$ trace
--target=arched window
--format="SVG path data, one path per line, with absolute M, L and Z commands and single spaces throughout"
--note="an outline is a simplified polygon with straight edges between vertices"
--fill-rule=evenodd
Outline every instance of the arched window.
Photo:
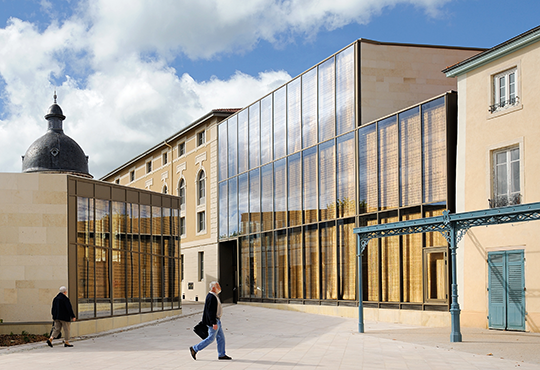
M 197 183 L 198 183 L 198 192 L 197 197 L 198 201 L 198 205 L 200 205 L 204 204 L 205 200 L 205 172 L 201 171 L 199 175 Z
M 166 185 L 165 184 L 162 190 L 162 193 L 165 194 L 169 193 L 168 192 L 168 189 Z
M 181 210 L 185 210 L 185 193 L 186 195 L 185 188 L 185 183 L 184 179 L 181 179 L 178 188 L 178 195 L 180 199 L 180 208 Z

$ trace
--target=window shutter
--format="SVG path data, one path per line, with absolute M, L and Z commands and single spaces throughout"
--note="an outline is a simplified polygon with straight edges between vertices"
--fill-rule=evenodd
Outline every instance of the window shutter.
M 525 330 L 525 303 L 524 280 L 524 264 L 523 253 L 522 251 L 512 252 L 508 251 L 507 254 L 508 289 L 507 318 L 507 328 L 511 330 Z
M 506 294 L 504 274 L 505 270 L 505 257 L 504 252 L 494 252 L 488 254 L 488 261 L 489 275 L 488 279 L 489 289 L 489 327 L 497 329 L 506 329 Z

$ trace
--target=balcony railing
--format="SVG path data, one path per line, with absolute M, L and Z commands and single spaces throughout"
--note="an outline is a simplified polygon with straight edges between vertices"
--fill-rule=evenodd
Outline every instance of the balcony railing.
M 494 104 L 489 107 L 489 112 L 492 113 L 502 108 L 514 105 L 517 105 L 519 102 L 519 97 L 517 96 L 504 101 L 499 102 L 501 103 Z
M 495 208 L 521 204 L 521 194 L 517 193 L 517 194 L 495 196 L 494 199 L 488 199 L 490 209 L 491 208 Z

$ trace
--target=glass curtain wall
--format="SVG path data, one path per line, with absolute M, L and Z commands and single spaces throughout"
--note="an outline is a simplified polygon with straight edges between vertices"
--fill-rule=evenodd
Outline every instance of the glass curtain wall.
M 179 215 L 179 210 L 165 207 L 157 207 L 83 197 L 77 197 L 77 254 L 78 318 L 85 319 L 180 308 L 179 260 L 180 256 Z
M 328 59 L 219 125 L 218 133 L 219 153 L 226 147 L 228 160 L 219 163 L 219 171 L 229 177 L 219 176 L 219 235 L 222 240 L 239 237 L 240 299 L 357 301 L 356 273 L 357 269 L 355 227 L 416 219 L 440 212 L 446 208 L 446 129 L 447 125 L 445 97 L 440 98 L 356 128 L 356 53 L 353 45 Z M 447 268 L 440 261 L 446 262 L 445 249 L 448 245 L 432 236 L 412 235 L 370 241 L 363 258 L 363 300 L 380 304 L 424 304 L 428 302 L 444 303 Z

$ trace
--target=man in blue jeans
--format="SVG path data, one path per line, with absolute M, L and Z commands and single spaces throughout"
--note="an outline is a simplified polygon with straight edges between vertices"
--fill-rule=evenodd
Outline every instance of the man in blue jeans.
M 222 313 L 222 306 L 218 295 L 221 291 L 221 288 L 218 282 L 212 281 L 209 285 L 210 291 L 206 296 L 203 314 L 202 321 L 208 328 L 208 337 L 190 348 L 190 353 L 194 360 L 196 360 L 196 354 L 205 348 L 215 340 L 213 339 L 217 339 L 218 360 L 229 360 L 233 359 L 225 354 L 225 339 L 220 320 Z

